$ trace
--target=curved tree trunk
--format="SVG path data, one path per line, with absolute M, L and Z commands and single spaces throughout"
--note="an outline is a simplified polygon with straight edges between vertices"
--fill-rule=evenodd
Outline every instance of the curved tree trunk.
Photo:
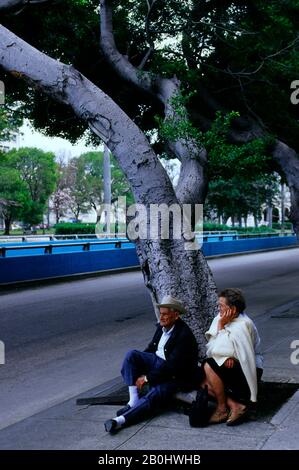
M 186 154 L 187 148 L 177 143 L 186 164 L 182 173 L 179 194 L 176 193 L 166 172 L 144 134 L 114 101 L 75 69 L 51 58 L 32 47 L 2 26 L 0 26 L 0 63 L 5 70 L 29 82 L 32 86 L 37 87 L 57 100 L 70 106 L 76 115 L 87 122 L 92 131 L 100 137 L 114 155 L 127 178 L 137 204 L 143 204 L 147 211 L 151 204 L 167 204 L 200 203 L 201 189 L 194 187 L 194 173 L 200 174 L 201 170 L 200 161 L 206 162 L 203 149 L 199 149 L 198 164 L 195 168 L 189 161 L 195 158 L 193 152 L 189 159 Z M 170 293 L 182 299 L 188 312 L 186 319 L 195 333 L 199 343 L 201 356 L 203 355 L 204 333 L 217 311 L 216 289 L 207 263 L 200 250 L 186 251 L 184 240 L 152 240 L 148 239 L 137 242 L 137 251 L 145 279 L 145 283 L 151 292 L 154 305 L 161 300 L 162 296 Z

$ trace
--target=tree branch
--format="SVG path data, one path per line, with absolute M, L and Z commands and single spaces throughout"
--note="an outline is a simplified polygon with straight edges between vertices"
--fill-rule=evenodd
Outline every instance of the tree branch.
M 17 11 L 17 12 L 21 11 L 25 7 L 31 4 L 39 4 L 49 2 L 52 0 L 0 0 L 0 13 L 2 12 L 6 13 L 13 12 Z
M 53 59 L 31 46 L 4 27 L 0 25 L 0 65 L 9 73 L 28 82 L 34 87 L 40 89 L 58 101 L 70 106 L 78 117 L 86 121 L 94 133 L 102 139 L 113 153 L 129 182 L 135 197 L 136 202 L 146 204 L 165 202 L 167 204 L 177 202 L 171 183 L 162 165 L 150 146 L 145 136 L 135 124 L 114 101 L 73 67 Z
M 139 70 L 132 65 L 117 49 L 113 33 L 112 16 L 111 0 L 100 0 L 101 12 L 101 46 L 104 54 L 107 60 L 112 66 L 119 76 L 159 100 L 164 106 L 164 111 L 165 119 L 174 121 L 182 119 L 177 114 L 173 106 L 173 99 L 180 94 L 180 82 L 175 76 L 171 79 L 164 78 L 158 75 Z M 174 142 L 169 143 L 169 147 L 174 156 L 181 161 L 181 173 L 177 192 L 177 196 L 180 203 L 196 203 L 203 202 L 202 197 L 205 192 L 206 182 L 201 179 L 206 176 L 201 165 L 206 166 L 206 153 L 193 139 L 187 140 L 181 139 Z M 190 181 L 195 178 L 198 184 L 191 188 Z M 198 160 L 197 164 L 191 163 L 190 160 Z
M 101 27 L 101 31 L 100 42 L 103 53 L 108 61 L 113 67 L 120 77 L 146 91 L 152 94 L 152 77 L 146 72 L 141 72 L 132 65 L 124 55 L 119 52 L 116 46 L 113 33 L 112 18 L 112 12 L 110 0 L 100 0 L 101 11 L 100 15 Z
M 151 35 L 150 28 L 150 17 L 157 0 L 152 0 L 151 4 L 150 1 L 146 0 L 148 11 L 145 20 L 145 29 L 146 33 L 147 41 L 149 45 L 149 49 L 146 55 L 142 61 L 145 65 L 145 58 L 149 59 L 147 58 L 150 56 L 150 52 L 151 50 L 151 54 L 154 50 L 154 42 Z M 139 68 L 141 68 L 140 65 Z
M 292 221 L 298 240 L 299 238 L 299 157 L 296 151 L 283 142 L 276 138 L 272 151 L 272 156 L 273 160 L 279 167 L 286 178 L 291 197 L 291 205 L 290 220 Z M 239 123 L 244 124 L 245 130 L 239 130 L 231 129 L 230 137 L 234 143 L 246 143 L 254 139 L 264 137 L 268 134 L 261 128 L 259 124 L 250 119 L 244 120 L 246 119 L 240 119 Z M 246 127 L 246 121 L 247 123 L 247 130 Z

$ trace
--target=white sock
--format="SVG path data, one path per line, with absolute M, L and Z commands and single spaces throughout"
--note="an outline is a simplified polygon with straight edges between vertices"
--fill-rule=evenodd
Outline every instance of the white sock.
M 130 407 L 134 407 L 137 403 L 139 400 L 138 391 L 137 386 L 132 385 L 134 386 L 129 386 L 129 400 L 128 404 Z
M 117 422 L 117 426 L 116 429 L 119 429 L 125 422 L 125 417 L 121 415 L 122 416 L 119 416 L 112 419 Z

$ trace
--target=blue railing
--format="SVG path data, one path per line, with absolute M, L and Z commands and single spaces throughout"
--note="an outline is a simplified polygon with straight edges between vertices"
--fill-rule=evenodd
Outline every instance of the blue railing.
M 101 240 L 64 241 L 53 241 L 42 243 L 32 243 L 8 244 L 0 246 L 0 286 L 21 282 L 33 281 L 45 279 L 61 278 L 66 276 L 81 275 L 89 275 L 94 273 L 107 272 L 122 269 L 135 268 L 139 266 L 135 245 L 127 239 L 115 239 Z M 283 236 L 271 233 L 269 237 L 253 234 L 246 238 L 238 235 L 239 239 L 208 242 L 203 242 L 202 251 L 205 256 L 221 256 L 230 254 L 298 246 L 298 242 L 295 236 Z M 201 242 L 202 237 L 198 236 Z
M 73 247 L 82 247 L 82 251 L 90 251 L 90 246 L 99 246 L 108 245 L 115 248 L 121 248 L 123 244 L 129 244 L 133 243 L 126 239 L 115 239 L 117 240 L 94 241 L 90 241 L 67 243 L 53 243 L 47 244 L 13 245 L 0 246 L 0 257 L 5 258 L 8 251 L 34 250 L 44 250 L 44 254 L 52 254 L 54 249 L 58 248 Z
M 92 247 L 96 248 L 122 248 L 123 243 L 134 248 L 134 244 L 126 238 L 113 238 L 101 240 L 94 234 L 77 234 L 73 235 L 61 235 L 60 238 L 69 241 L 58 241 L 56 236 L 51 235 L 45 236 L 38 236 L 22 237 L 22 242 L 15 244 L 8 243 L 0 245 L 0 258 L 4 258 L 7 256 L 19 256 L 49 254 L 76 251 L 82 252 L 90 251 Z M 274 232 L 254 234 L 255 233 L 239 234 L 235 232 L 230 233 L 216 232 L 203 233 L 197 232 L 196 235 L 199 240 L 205 243 L 228 242 L 237 240 L 273 238 L 290 236 L 292 234 Z M 34 240 L 47 237 L 50 243 L 41 243 L 34 241 L 30 241 L 30 239 Z M 79 237 L 85 238 L 81 242 L 77 241 Z M 90 241 L 89 237 L 97 238 L 95 240 Z M 70 241 L 70 237 L 74 237 L 74 241 Z M 71 250 L 65 250 L 65 248 L 71 248 Z

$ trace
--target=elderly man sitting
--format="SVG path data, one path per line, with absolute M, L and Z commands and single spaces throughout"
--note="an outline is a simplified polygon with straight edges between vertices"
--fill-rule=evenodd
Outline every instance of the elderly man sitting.
M 127 405 L 118 411 L 116 417 L 105 422 L 105 428 L 107 432 L 113 433 L 125 426 L 131 425 L 159 412 L 165 408 L 174 394 L 180 390 L 189 391 L 195 388 L 198 381 L 198 347 L 195 337 L 185 322 L 179 317 L 186 312 L 180 300 L 167 295 L 163 297 L 162 302 L 158 305 L 160 312 L 160 322 L 152 340 L 144 352 L 133 350 L 129 351 L 124 360 L 121 372 L 124 380 L 129 389 L 129 401 Z M 146 383 L 150 387 L 146 395 L 140 396 L 141 391 Z

